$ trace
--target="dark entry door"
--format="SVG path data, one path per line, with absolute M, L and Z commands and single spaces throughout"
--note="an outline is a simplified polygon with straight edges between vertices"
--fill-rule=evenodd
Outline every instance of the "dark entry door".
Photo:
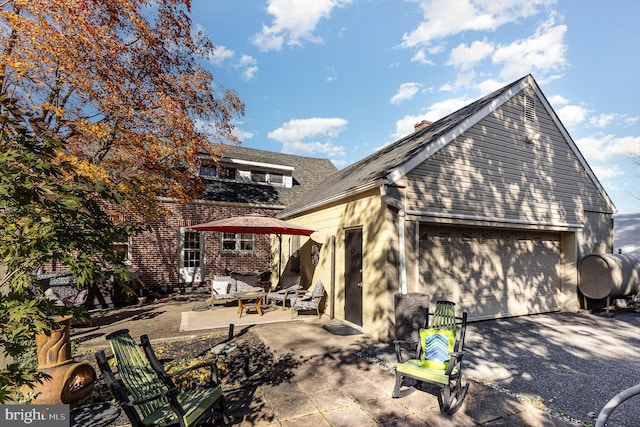
M 363 242 L 362 237 L 362 228 L 351 229 L 345 230 L 345 245 L 346 249 L 345 260 L 345 320 L 360 326 L 363 324 L 362 317 L 362 246 Z

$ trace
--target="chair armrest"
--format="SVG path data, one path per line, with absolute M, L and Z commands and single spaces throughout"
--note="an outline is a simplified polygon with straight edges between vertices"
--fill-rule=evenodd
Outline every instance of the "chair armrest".
M 419 358 L 420 347 L 418 342 L 414 341 L 406 340 L 392 340 L 395 346 L 395 350 L 397 361 L 400 363 L 407 359 L 402 355 L 403 344 L 407 346 L 404 347 L 409 347 L 409 344 L 415 348 L 415 352 L 414 356 L 416 359 Z
M 213 361 L 203 362 L 190 367 L 182 369 L 178 371 L 167 374 L 171 378 L 183 375 L 189 372 L 197 370 L 204 368 L 211 368 L 210 379 L 213 384 L 218 384 L 219 380 L 218 371 L 216 362 L 212 360 Z
M 450 353 L 450 356 L 447 368 L 445 372 L 445 375 L 450 375 L 454 368 L 458 367 L 460 365 L 463 355 L 464 357 L 465 352 L 464 351 L 460 351 L 458 352 L 454 352 Z
M 284 293 L 285 300 L 288 296 L 296 300 L 298 295 L 303 295 L 307 292 L 305 290 L 301 290 L 299 285 L 295 285 L 290 287 L 289 287 L 282 290 L 279 292 Z
M 312 295 L 307 295 L 308 290 L 296 290 L 295 293 L 296 294 L 292 296 L 293 302 L 300 300 L 301 301 L 310 301 L 314 298 L 313 297 Z

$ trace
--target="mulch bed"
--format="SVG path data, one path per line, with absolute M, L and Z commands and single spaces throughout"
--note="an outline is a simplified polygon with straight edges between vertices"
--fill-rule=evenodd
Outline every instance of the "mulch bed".
M 249 329 L 245 329 L 230 341 L 237 346 L 237 350 L 230 355 L 219 371 L 222 381 L 228 408 L 236 423 L 248 414 L 248 405 L 252 400 L 257 388 L 262 385 L 277 384 L 290 381 L 293 375 L 291 369 L 301 363 L 287 356 L 276 359 L 257 335 Z M 224 341 L 228 338 L 227 334 L 216 333 L 212 335 L 186 339 L 168 340 L 161 343 L 154 344 L 154 349 L 159 359 L 174 359 L 180 361 L 203 356 L 209 359 L 215 357 L 208 351 L 214 346 Z M 113 397 L 108 389 L 101 376 L 93 353 L 89 354 L 77 354 L 74 358 L 79 361 L 84 361 L 92 365 L 99 376 L 92 395 L 83 404 L 113 401 Z M 249 354 L 250 360 L 250 375 L 248 379 L 243 378 L 243 354 Z M 113 425 L 118 426 L 129 425 L 128 417 L 123 413 Z

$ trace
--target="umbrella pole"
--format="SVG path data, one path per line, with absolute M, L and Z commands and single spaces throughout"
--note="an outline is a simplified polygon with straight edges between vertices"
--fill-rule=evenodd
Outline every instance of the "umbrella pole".
M 278 268 L 278 279 L 279 281 L 281 276 L 281 272 L 282 248 L 282 235 L 278 234 L 277 235 L 279 242 L 279 249 Z

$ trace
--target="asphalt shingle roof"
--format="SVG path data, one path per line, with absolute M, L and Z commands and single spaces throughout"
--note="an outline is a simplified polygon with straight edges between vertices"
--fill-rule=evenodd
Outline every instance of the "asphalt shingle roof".
M 251 182 L 238 182 L 204 178 L 205 189 L 200 199 L 225 202 L 246 203 L 260 203 L 274 205 L 289 205 L 295 202 L 311 189 L 315 187 L 326 177 L 335 173 L 337 169 L 330 160 L 292 155 L 239 146 L 224 146 L 224 158 L 293 167 L 293 188 L 287 188 Z

